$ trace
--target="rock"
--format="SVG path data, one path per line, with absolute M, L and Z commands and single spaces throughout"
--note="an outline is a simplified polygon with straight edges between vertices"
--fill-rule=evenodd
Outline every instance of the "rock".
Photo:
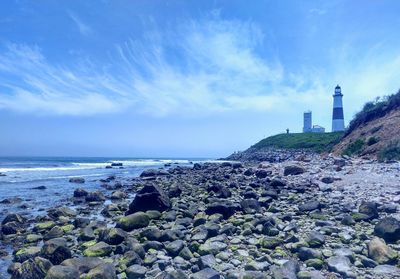
M 170 198 L 173 198 L 180 197 L 182 193 L 182 191 L 181 187 L 180 187 L 176 185 L 174 186 L 173 186 L 169 189 L 168 194 Z
M 1 204 L 14 204 L 21 203 L 22 201 L 22 199 L 18 197 L 14 197 L 12 198 L 7 198 L 0 201 Z
M 89 272 L 92 269 L 102 264 L 104 264 L 104 261 L 99 258 L 93 257 L 84 257 L 80 258 L 73 258 L 65 260 L 60 265 L 72 267 L 76 268 L 79 272 L 80 274 Z
M 123 163 L 119 162 L 113 162 L 112 164 L 111 162 L 111 167 L 122 167 L 123 165 Z
M 131 214 L 121 218 L 117 221 L 116 227 L 122 229 L 126 231 L 131 231 L 135 229 L 146 227 L 149 225 L 150 219 L 146 213 L 142 212 L 138 212 Z
M 362 201 L 361 205 L 359 207 L 358 213 L 364 214 L 368 216 L 368 219 L 374 219 L 379 217 L 377 206 L 378 205 L 374 202 L 370 202 Z
M 284 176 L 293 175 L 298 175 L 304 173 L 305 171 L 302 167 L 294 165 L 290 165 L 292 166 L 286 166 L 284 169 Z
M 281 266 L 280 267 L 276 266 L 271 267 L 272 274 L 274 279 L 297 279 L 297 273 L 298 273 L 300 269 L 299 264 L 297 261 L 293 260 L 288 260 Z
M 41 255 L 45 258 L 49 260 L 54 264 L 57 265 L 69 258 L 71 258 L 71 252 L 69 248 L 67 246 L 67 241 L 63 238 L 55 238 L 45 242 L 41 250 Z
M 112 228 L 105 230 L 100 233 L 99 239 L 111 245 L 118 245 L 122 243 L 126 238 L 127 237 L 127 233 L 121 229 L 119 228 Z
M 165 248 L 169 254 L 170 255 L 173 257 L 177 256 L 181 250 L 182 250 L 184 246 L 184 242 L 181 240 L 176 240 L 169 243 L 165 246 Z
M 320 233 L 316 231 L 311 231 L 308 235 L 307 239 L 307 243 L 311 246 L 309 247 L 318 247 L 322 246 L 325 242 L 325 236 Z
M 43 279 L 48 271 L 52 266 L 51 262 L 49 260 L 39 257 L 35 257 L 34 259 L 30 259 L 24 262 L 18 267 L 16 268 L 12 274 L 11 279 Z
M 259 178 L 266 178 L 269 174 L 270 176 L 271 172 L 267 170 L 263 169 L 257 169 L 255 172 L 256 177 Z
M 22 248 L 15 253 L 14 257 L 16 262 L 21 262 L 21 263 L 29 259 L 34 258 L 40 254 L 42 248 L 34 246 L 32 247 L 30 247 Z
M 117 277 L 115 268 L 112 264 L 108 263 L 103 263 L 90 270 L 83 278 L 86 279 L 116 279 Z
M 391 278 L 393 275 L 398 274 L 396 275 L 400 274 L 400 268 L 397 267 L 392 265 L 378 265 L 373 269 L 373 273 L 377 275 L 384 276 L 383 278 Z
M 269 249 L 273 249 L 278 246 L 282 244 L 283 243 L 282 239 L 275 237 L 264 237 L 260 239 L 259 244 L 261 247 Z
M 139 191 L 137 193 L 134 199 L 130 205 L 127 214 L 129 214 L 140 211 L 155 210 L 162 212 L 170 208 L 171 204 L 168 195 L 159 187 L 155 185 L 146 185 Z
M 36 190 L 46 190 L 47 188 L 48 187 L 41 185 L 43 186 L 39 186 L 31 188 L 31 189 Z
M 311 201 L 302 204 L 298 206 L 300 212 L 305 212 L 311 211 L 322 208 L 321 207 L 321 205 L 319 201 Z
M 223 215 L 225 219 L 227 219 L 233 215 L 240 207 L 238 205 L 231 202 L 227 200 L 218 200 L 220 201 L 215 201 L 208 205 L 205 211 L 207 215 L 212 215 L 218 213 Z
M 74 192 L 73 196 L 77 198 L 84 197 L 85 197 L 89 194 L 88 193 L 86 190 L 79 188 L 77 189 L 75 189 Z
M 326 262 L 328 266 L 329 270 L 340 274 L 341 275 L 345 278 L 356 278 L 356 276 L 351 270 L 350 264 L 351 264 L 349 259 L 347 257 L 343 256 L 333 256 L 329 258 L 328 258 Z
M 270 186 L 273 187 L 281 187 L 286 186 L 286 182 L 282 179 L 278 178 L 273 178 L 270 183 Z
M 76 268 L 68 266 L 62 266 L 58 265 L 50 268 L 45 278 L 46 279 L 80 279 L 80 276 L 78 271 Z
M 198 260 L 198 265 L 200 268 L 201 269 L 209 268 L 213 268 L 217 265 L 216 260 L 213 254 L 206 254 L 208 255 L 201 256 Z
M 332 177 L 324 177 L 321 179 L 321 183 L 322 182 L 326 184 L 330 184 L 334 182 L 334 178 Z
M 145 278 L 147 271 L 146 267 L 136 264 L 127 268 L 126 273 L 128 279 L 141 279 Z
M 368 244 L 368 256 L 375 261 L 380 264 L 388 264 L 396 262 L 397 256 L 398 256 L 396 252 L 392 249 L 386 245 L 384 241 L 377 237 L 374 237 Z
M 377 223 L 374 229 L 375 234 L 383 239 L 388 242 L 395 242 L 399 240 L 400 240 L 400 221 L 392 217 L 385 217 Z
M 73 217 L 77 216 L 77 212 L 74 210 L 70 208 L 66 207 L 58 207 L 56 208 L 50 209 L 48 212 L 48 216 L 53 219 L 57 219 L 60 217 Z
M 62 237 L 64 235 L 64 231 L 59 227 L 57 226 L 55 226 L 49 230 L 43 237 L 44 240 L 47 240 L 55 238 Z
M 310 259 L 306 261 L 305 260 L 305 264 L 309 267 L 312 267 L 316 269 L 321 269 L 323 267 L 324 263 L 324 261 L 320 259 Z
M 300 260 L 305 261 L 311 259 L 321 259 L 323 258 L 322 253 L 318 250 L 312 248 L 302 247 L 301 247 L 298 252 L 298 257 L 299 255 Z
M 103 193 L 99 191 L 94 191 L 96 192 L 89 192 L 85 198 L 85 201 L 88 202 L 100 202 L 105 201 L 105 197 Z
M 84 256 L 87 257 L 100 257 L 109 256 L 111 253 L 113 249 L 112 248 L 110 245 L 104 242 L 100 242 L 90 247 L 83 251 Z
M 213 254 L 214 255 L 218 254 L 219 252 L 225 249 L 226 249 L 227 245 L 225 243 L 218 241 L 206 241 L 205 243 L 199 246 L 199 251 L 197 252 L 201 255 Z
M 259 203 L 257 200 L 253 199 L 245 199 L 240 202 L 240 206 L 241 205 L 243 211 L 247 214 L 255 213 L 256 212 L 260 212 L 261 208 Z
M 211 268 L 205 268 L 191 275 L 193 276 L 189 277 L 192 279 L 220 279 L 221 277 L 218 272 Z
M 145 178 L 159 176 L 167 176 L 171 174 L 168 171 L 164 170 L 150 169 L 146 169 L 148 170 L 144 170 L 140 175 L 140 177 Z
M 121 191 L 117 190 L 118 191 L 114 191 L 111 196 L 111 199 L 118 200 L 123 199 L 127 197 L 126 193 L 125 193 Z
M 80 184 L 85 183 L 85 179 L 80 177 L 73 177 L 75 178 L 70 178 L 69 181 L 71 183 L 76 183 Z
M 10 222 L 14 222 L 22 224 L 25 222 L 26 222 L 26 218 L 18 214 L 14 213 L 10 214 L 8 214 L 3 220 L 1 224 L 3 225 Z

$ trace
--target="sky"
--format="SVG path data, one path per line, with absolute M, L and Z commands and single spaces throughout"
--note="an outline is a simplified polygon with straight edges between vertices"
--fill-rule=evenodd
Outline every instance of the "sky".
M 303 111 L 313 110 L 313 123 L 331 130 L 332 107 L 334 87 L 338 84 L 342 87 L 345 121 L 346 125 L 364 103 L 380 96 L 396 93 L 400 87 L 400 35 L 400 1 L 394 0 L 313 0 L 248 1 L 226 0 L 138 0 L 132 1 L 112 0 L 76 0 L 64 1 L 42 0 L 5 0 L 0 2 L 0 156 L 113 156 L 136 157 L 189 157 L 218 158 L 248 147 L 267 136 L 284 132 L 288 128 L 293 132 L 302 132 Z

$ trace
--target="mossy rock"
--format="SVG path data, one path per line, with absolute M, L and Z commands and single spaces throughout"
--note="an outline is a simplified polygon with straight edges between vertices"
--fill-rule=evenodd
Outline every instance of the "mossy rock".
M 95 240 L 90 240 L 92 241 L 88 241 L 83 243 L 82 244 L 81 246 L 85 249 L 86 249 L 96 244 L 98 242 Z
M 324 220 L 324 221 L 328 220 L 327 216 L 324 214 L 315 212 L 308 215 L 313 219 L 320 220 Z
M 50 229 L 56 225 L 54 221 L 48 221 L 44 222 L 38 223 L 35 225 L 35 229 L 40 231 L 42 230 L 46 230 Z
M 102 257 L 109 256 L 112 252 L 112 246 L 109 245 L 104 242 L 100 242 L 88 248 L 83 252 L 84 256 L 89 257 Z
M 66 233 L 70 232 L 75 229 L 74 225 L 70 224 L 68 224 L 63 226 L 62 225 L 61 230 Z
M 15 259 L 17 262 L 21 262 L 21 263 L 27 260 L 35 257 L 39 255 L 41 250 L 41 248 L 36 246 L 32 246 L 30 247 L 22 248 L 15 253 Z
M 353 220 L 357 222 L 366 221 L 370 219 L 371 218 L 367 215 L 362 213 L 354 213 L 350 216 L 352 216 Z
M 312 267 L 316 269 L 321 269 L 323 267 L 324 263 L 321 259 L 310 259 L 306 261 L 305 260 L 305 264 L 309 267 Z
M 28 234 L 26 237 L 26 242 L 31 243 L 37 242 L 43 239 L 41 235 L 37 234 Z
M 283 243 L 282 239 L 274 237 L 265 237 L 261 239 L 260 238 L 259 245 L 263 248 L 269 249 L 273 249 L 275 248 Z
M 117 227 L 122 229 L 126 231 L 132 231 L 132 230 L 141 228 L 146 227 L 149 225 L 150 219 L 148 215 L 146 213 L 142 212 L 137 212 L 126 216 L 119 219 L 117 223 Z

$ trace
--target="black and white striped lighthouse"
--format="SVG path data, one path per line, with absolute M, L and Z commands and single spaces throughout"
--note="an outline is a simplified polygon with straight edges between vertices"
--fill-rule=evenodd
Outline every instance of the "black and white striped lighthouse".
M 343 95 L 341 92 L 341 88 L 338 84 L 335 88 L 335 92 L 333 96 L 333 105 L 332 126 L 332 132 L 343 131 L 344 131 L 345 127 L 344 123 L 343 104 L 342 99 Z

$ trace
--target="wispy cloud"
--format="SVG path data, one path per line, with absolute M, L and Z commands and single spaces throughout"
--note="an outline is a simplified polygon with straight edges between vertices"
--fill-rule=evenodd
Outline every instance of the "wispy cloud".
M 92 28 L 86 24 L 74 13 L 70 11 L 69 10 L 68 15 L 73 22 L 75 23 L 78 28 L 78 29 L 81 34 L 86 36 L 92 33 Z
M 258 54 L 258 50 L 268 39 L 257 25 L 250 22 L 209 19 L 208 20 L 187 22 L 169 33 L 148 32 L 147 37 L 139 41 L 130 41 L 123 45 L 117 46 L 114 57 L 108 61 L 85 63 L 78 61 L 75 66 L 56 65 L 47 60 L 40 48 L 23 45 L 9 45 L 8 50 L 0 55 L 0 108 L 26 112 L 77 115 L 87 115 L 118 112 L 128 109 L 155 116 L 162 116 L 172 114 L 189 114 L 200 115 L 228 111 L 275 111 L 284 112 L 296 107 L 310 108 L 321 103 L 330 103 L 330 95 L 333 79 L 326 80 L 317 72 L 287 73 L 277 57 L 263 58 Z M 398 64 L 390 61 L 385 67 L 393 72 Z M 377 81 L 376 88 L 389 81 L 383 76 Z M 361 73 L 353 76 L 353 82 L 365 80 Z M 368 91 L 358 93 L 359 97 L 372 91 L 365 87 L 358 89 Z M 346 73 L 342 75 L 330 77 L 339 80 L 346 77 Z M 373 81 L 365 81 L 368 85 Z

